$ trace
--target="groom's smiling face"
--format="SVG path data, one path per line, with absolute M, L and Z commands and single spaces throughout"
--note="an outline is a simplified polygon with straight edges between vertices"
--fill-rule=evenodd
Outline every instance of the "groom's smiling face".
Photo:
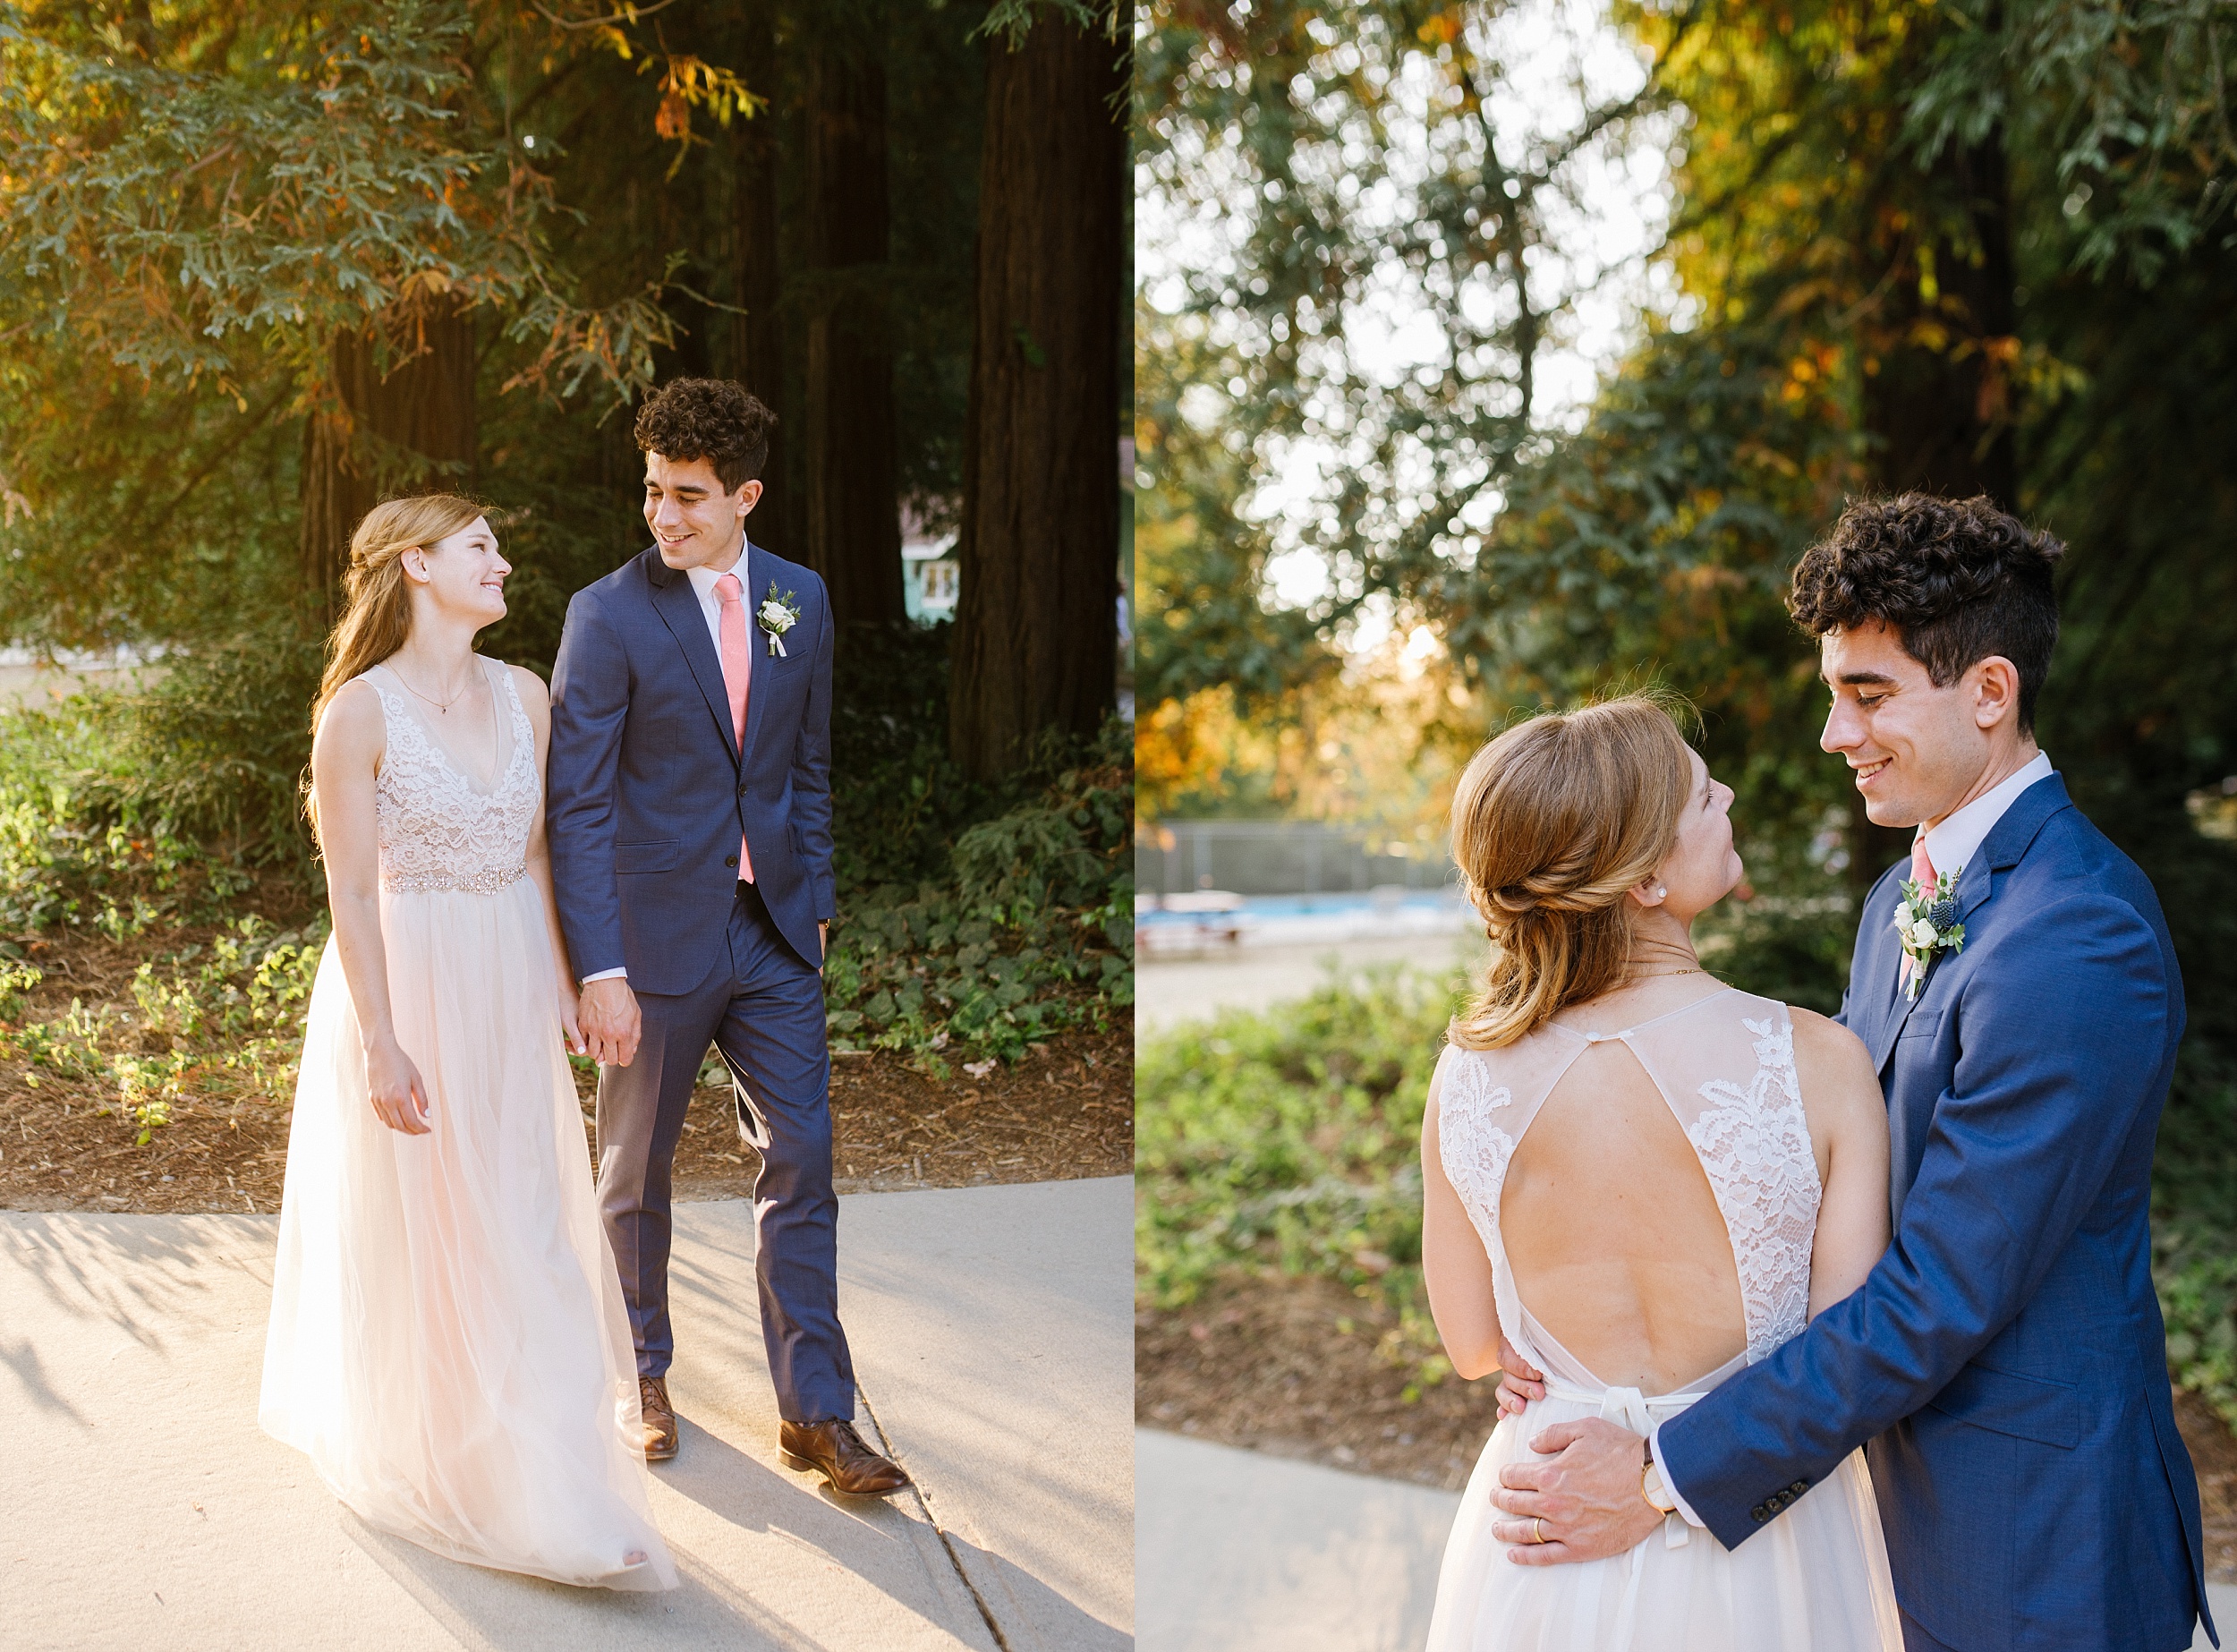
M 645 455 L 644 515 L 665 565 L 678 571 L 708 565 L 724 570 L 733 565 L 744 541 L 743 523 L 759 498 L 762 483 L 749 479 L 735 492 L 726 491 L 710 459 L 676 460 L 649 450 Z
M 1899 632 L 1875 619 L 1852 628 L 1829 630 L 1820 638 L 1821 676 L 1833 696 L 1820 746 L 1847 760 L 1870 820 L 1884 827 L 1905 827 L 1938 822 L 1973 793 L 1993 759 L 1998 734 L 2012 715 L 2009 705 L 1999 711 L 1990 666 L 2012 670 L 1999 656 L 1969 668 L 1946 686 L 1935 686 L 1927 668 L 1904 650 Z

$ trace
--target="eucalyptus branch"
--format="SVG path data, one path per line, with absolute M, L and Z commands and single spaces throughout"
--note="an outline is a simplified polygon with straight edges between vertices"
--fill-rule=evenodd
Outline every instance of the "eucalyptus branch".
M 572 20 L 561 17 L 541 4 L 541 0 L 532 0 L 534 9 L 556 27 L 569 30 L 615 29 L 631 25 L 667 9 L 677 0 L 655 0 L 650 4 L 626 4 L 618 12 L 603 16 L 579 20 Z

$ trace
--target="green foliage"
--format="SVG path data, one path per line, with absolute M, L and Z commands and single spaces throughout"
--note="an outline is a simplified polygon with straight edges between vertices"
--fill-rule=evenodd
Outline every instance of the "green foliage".
M 1085 751 L 1045 745 L 1035 762 L 1006 789 L 1023 790 L 1054 761 L 1069 764 L 1001 813 L 940 834 L 922 795 L 913 799 L 915 841 L 886 841 L 855 865 L 940 865 L 942 877 L 841 884 L 839 920 L 833 928 L 824 976 L 836 1047 L 906 1049 L 943 1073 L 950 1056 L 1014 1060 L 1034 1040 L 1069 1026 L 1107 1025 L 1110 1011 L 1132 1005 L 1131 740 L 1115 719 Z
M 1402 1316 L 1409 1339 L 1425 1357 L 1437 1348 L 1421 1296 L 1419 1137 L 1428 1083 L 1460 995 L 1459 983 L 1386 972 L 1357 992 L 1330 987 L 1261 1014 L 1238 1012 L 1141 1041 L 1136 1067 L 1136 1290 L 1161 1307 L 1184 1304 L 1222 1272 L 1315 1273 L 1381 1291 Z
M 644 543 L 625 403 L 657 375 L 745 376 L 796 432 L 808 398 L 806 331 L 840 279 L 877 300 L 894 353 L 897 487 L 935 531 L 950 525 L 961 486 L 984 50 L 968 17 L 936 8 L 756 4 L 587 27 L 593 7 L 501 7 L 473 0 L 300 6 L 196 0 L 110 14 L 42 0 L 0 0 L 0 334 L 13 342 L 0 355 L 0 640 L 73 648 L 157 642 L 190 649 L 258 628 L 302 602 L 298 511 L 305 416 L 334 409 L 327 384 L 335 332 L 373 323 L 382 367 L 416 350 L 415 303 L 465 302 L 475 330 L 479 459 L 465 484 L 503 511 L 514 615 L 485 641 L 490 652 L 540 667 L 553 656 L 566 600 Z M 806 106 L 813 58 L 863 48 L 882 60 L 892 145 L 889 257 L 839 272 L 807 267 Z M 782 379 L 747 361 L 744 201 L 759 189 L 778 194 Z M 756 539 L 801 556 L 807 443 L 781 437 Z M 387 482 L 428 482 L 427 466 L 392 475 L 404 453 L 357 432 L 358 458 Z M 717 115 L 712 138 L 689 131 L 694 107 Z
M 131 989 L 139 1015 L 109 1004 L 89 1011 L 76 997 L 59 1018 L 28 1019 L 24 994 L 39 984 L 39 971 L 21 964 L 0 966 L 0 1052 L 31 1063 L 26 1083 L 37 1088 L 39 1072 L 99 1085 L 113 1099 L 97 1111 L 129 1120 L 137 1129 L 136 1145 L 147 1145 L 182 1101 L 250 1100 L 284 1103 L 292 1096 L 309 997 L 329 928 L 322 915 L 304 930 L 276 932 L 251 914 L 217 929 L 206 941 L 195 942 L 140 965 Z
M 0 236 L 0 309 L 37 317 L 39 330 L 83 337 L 117 364 L 191 382 L 207 375 L 233 388 L 236 333 L 294 362 L 305 386 L 318 384 L 333 331 L 362 325 L 402 300 L 445 293 L 506 308 L 515 336 L 540 344 L 532 377 L 557 379 L 563 396 L 596 373 L 625 390 L 651 381 L 652 349 L 673 341 L 674 324 L 646 297 L 592 315 L 572 303 L 537 226 L 551 182 L 509 154 L 502 129 L 470 116 L 478 20 L 464 0 L 385 0 L 343 6 L 314 23 L 286 12 L 235 9 L 230 30 L 213 29 L 215 8 L 183 7 L 164 38 L 148 28 L 133 38 L 47 6 L 13 4 L 0 13 L 0 191 L 11 232 Z M 400 333 L 386 343 L 402 355 L 417 347 Z
M 838 908 L 825 977 L 831 1029 L 839 1046 L 906 1050 L 943 1070 L 952 1058 L 1015 1060 L 1031 1042 L 1070 1026 L 1101 1026 L 1132 1001 L 1131 731 L 1114 719 L 1094 742 L 1043 741 L 1025 765 L 997 787 L 969 783 L 946 757 L 946 633 L 910 628 L 877 640 L 878 657 L 855 652 L 839 673 L 833 721 Z M 231 644 L 183 656 L 148 690 L 82 694 L 51 711 L 0 719 L 0 933 L 26 934 L 57 925 L 93 925 L 118 939 L 163 927 L 230 919 L 259 865 L 315 903 L 321 876 L 301 813 L 298 786 L 310 751 L 304 712 L 316 683 L 317 654 L 284 624 Z

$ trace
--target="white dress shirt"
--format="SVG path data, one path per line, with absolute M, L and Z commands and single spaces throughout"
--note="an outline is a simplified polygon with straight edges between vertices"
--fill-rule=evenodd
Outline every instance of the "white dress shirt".
M 2033 759 L 1981 796 L 1958 809 L 1924 834 L 1928 857 L 1938 874 L 1961 873 L 2001 818 L 2024 792 L 2055 771 L 2047 755 L 2038 751 Z M 1663 1484 L 1684 1519 L 1693 1526 L 1705 1529 L 1705 1522 L 1699 1519 L 1665 1471 Z M 1657 1463 L 1661 1463 L 1658 1421 L 1648 1438 Z
M 708 626 L 718 660 L 721 654 L 720 617 L 722 605 L 715 589 L 718 580 L 726 573 L 736 575 L 740 582 L 740 599 L 746 610 L 749 647 L 745 650 L 749 683 L 753 655 L 751 643 L 753 629 L 750 598 L 744 586 L 744 559 L 743 543 L 738 559 L 728 568 L 718 569 L 702 566 L 691 567 L 685 571 Z M 580 984 L 586 985 L 595 980 L 626 976 L 625 967 L 616 967 L 583 977 Z

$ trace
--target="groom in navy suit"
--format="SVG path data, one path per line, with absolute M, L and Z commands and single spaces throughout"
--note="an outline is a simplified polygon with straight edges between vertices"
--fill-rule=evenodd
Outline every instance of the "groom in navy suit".
M 820 1470 L 839 1492 L 882 1495 L 908 1483 L 906 1472 L 867 1445 L 854 1427 L 855 1378 L 836 1300 L 837 1203 L 832 1184 L 827 1027 L 820 971 L 835 902 L 829 751 L 833 625 L 824 586 L 814 573 L 747 542 L 744 524 L 760 498 L 774 415 L 736 383 L 688 379 L 672 381 L 643 403 L 634 432 L 645 458 L 644 515 L 655 543 L 572 599 L 552 678 L 547 826 L 562 925 L 581 990 L 581 1027 L 601 1069 L 598 1099 L 599 1199 L 635 1337 L 648 1460 L 675 1457 L 680 1436 L 665 1382 L 675 1348 L 668 1299 L 672 1161 L 694 1082 L 711 1042 L 732 1073 L 741 1131 L 762 1160 L 754 1189 L 759 1311 L 781 1419 L 779 1453 L 791 1468 Z
M 2052 571 L 2063 547 L 1982 500 L 1905 497 L 1853 506 L 1796 569 L 1790 609 L 1819 644 L 1833 704 L 1821 745 L 1846 758 L 1874 822 L 1918 828 L 1910 860 L 1888 869 L 1866 898 L 1841 1019 L 1871 1051 L 1890 1106 L 1893 1242 L 1865 1284 L 1782 1347 L 1659 1426 L 1648 1442 L 1598 1419 L 1547 1429 L 1533 1441 L 1546 1461 L 1510 1468 L 1496 1497 L 1518 1561 L 1553 1564 L 1622 1552 L 1650 1531 L 1670 1503 L 1731 1548 L 1761 1533 L 1858 1445 L 1866 1447 L 1910 1652 L 2039 1648 L 2181 1652 L 2207 1613 L 2198 1485 L 2174 1418 L 2150 1264 L 2149 1180 L 2155 1138 L 2185 1019 L 2181 975 L 2157 900 L 2142 873 L 2079 813 L 2033 737 L 2034 712 L 2058 630 Z M 1947 878 L 1964 944 L 1907 950 L 1893 923 L 1903 881 Z

